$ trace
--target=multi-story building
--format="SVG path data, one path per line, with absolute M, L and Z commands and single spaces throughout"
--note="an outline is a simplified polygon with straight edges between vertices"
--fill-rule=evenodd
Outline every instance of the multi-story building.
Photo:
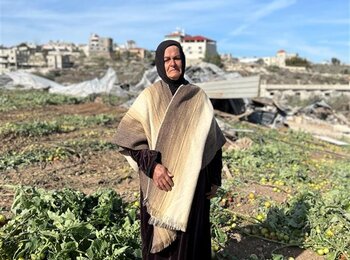
M 177 30 L 167 35 L 165 35 L 165 39 L 163 40 L 174 40 L 179 42 L 182 43 L 183 39 L 186 36 L 190 36 L 185 34 L 184 30 L 177 29 Z
M 165 36 L 165 40 L 174 40 L 180 42 L 186 56 L 186 60 L 194 62 L 202 60 L 207 57 L 214 56 L 218 55 L 217 50 L 216 41 L 210 39 L 200 35 L 194 36 L 189 35 L 184 33 L 184 31 L 178 30 L 174 32 Z
M 16 49 L 17 63 L 17 68 L 20 69 L 25 69 L 40 68 L 47 67 L 48 65 L 48 56 L 52 51 L 57 52 L 65 52 L 66 54 L 71 51 L 66 50 L 62 46 L 60 50 L 60 48 L 56 48 L 47 44 L 42 46 L 32 45 L 25 43 L 24 43 L 14 47 Z
M 42 45 L 42 50 L 51 50 L 62 51 L 66 51 L 73 52 L 77 50 L 77 46 L 73 43 L 60 41 L 50 41 L 47 43 Z
M 110 38 L 100 37 L 100 36 L 96 34 L 92 34 L 89 41 L 89 45 L 88 52 L 89 56 L 103 56 L 109 58 L 111 57 L 113 50 L 113 42 L 112 38 Z
M 11 48 L 0 48 L 0 73 L 20 69 L 26 69 L 41 68 L 48 67 L 52 69 L 59 69 L 72 67 L 73 63 L 71 59 L 80 55 L 78 48 L 69 47 L 61 45 L 56 45 L 51 42 L 48 44 L 44 44 L 43 46 L 39 46 L 25 43 L 20 44 Z
M 146 55 L 146 49 L 138 47 L 135 41 L 133 40 L 128 40 L 125 44 L 117 45 L 115 47 L 115 51 L 120 54 L 128 52 L 132 55 L 137 57 L 141 59 L 144 59 Z
M 8 48 L 2 47 L 0 49 L 0 73 L 1 73 L 15 69 L 17 69 L 17 60 L 16 49 L 12 48 Z
M 12 70 L 21 69 L 25 69 L 29 68 L 33 66 L 34 65 L 30 63 L 30 57 L 39 51 L 38 47 L 35 45 L 32 46 L 25 43 L 22 43 L 17 46 L 10 48 L 0 48 L 0 72 L 10 71 Z
M 35 53 L 30 55 L 28 61 L 28 66 L 32 68 L 40 68 L 45 67 L 47 66 L 47 62 L 45 56 L 43 52 L 35 52 Z
M 42 50 L 46 53 L 47 66 L 51 69 L 58 69 L 69 68 L 73 66 L 74 60 L 78 59 L 81 54 L 80 51 L 79 47 L 72 43 L 57 41 L 49 41 L 49 43 L 45 44 L 42 46 Z
M 47 61 L 47 66 L 52 69 L 58 69 L 69 68 L 73 66 L 73 62 L 71 62 L 70 57 L 69 55 L 65 55 L 59 52 L 56 52 L 52 51 L 51 53 L 50 51 L 46 57 Z

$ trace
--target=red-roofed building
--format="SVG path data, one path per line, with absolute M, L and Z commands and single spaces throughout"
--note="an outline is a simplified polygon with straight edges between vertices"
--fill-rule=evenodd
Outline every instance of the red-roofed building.
M 218 55 L 216 45 L 216 41 L 210 39 L 200 35 L 194 36 L 189 35 L 184 33 L 184 31 L 178 30 L 174 32 L 165 36 L 165 40 L 175 40 L 181 43 L 186 57 L 186 61 L 198 61 L 203 60 L 206 56 L 214 56 Z
M 202 42 L 209 41 L 214 42 L 214 41 L 210 39 L 199 35 L 197 36 L 190 36 L 188 35 L 184 37 L 183 40 L 185 42 Z

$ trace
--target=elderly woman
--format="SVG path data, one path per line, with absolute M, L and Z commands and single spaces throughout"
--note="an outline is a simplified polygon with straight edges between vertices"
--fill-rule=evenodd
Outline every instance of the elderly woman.
M 146 88 L 137 98 L 121 121 L 118 127 L 116 141 L 120 147 L 121 151 L 133 168 L 139 172 L 141 191 L 141 230 L 143 259 L 211 259 L 211 241 L 209 216 L 210 200 L 215 194 L 217 189 L 221 184 L 222 152 L 221 148 L 226 141 L 215 120 L 212 106 L 210 101 L 203 90 L 185 80 L 185 56 L 181 46 L 177 41 L 168 40 L 160 43 L 156 51 L 156 67 L 161 80 Z

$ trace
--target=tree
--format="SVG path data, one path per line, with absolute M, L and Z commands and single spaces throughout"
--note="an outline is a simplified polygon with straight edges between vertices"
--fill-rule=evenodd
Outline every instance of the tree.
M 333 65 L 340 65 L 340 60 L 334 57 L 331 59 L 332 66 Z
M 220 55 L 216 54 L 217 55 L 209 55 L 207 52 L 203 61 L 210 63 L 212 63 L 216 65 L 221 68 L 223 67 L 223 66 Z
M 120 51 L 116 51 L 114 56 L 114 60 L 118 61 L 122 60 L 122 56 Z
M 155 53 L 150 52 L 152 51 L 146 50 L 145 51 L 145 58 L 150 59 L 154 59 Z
M 310 63 L 305 59 L 301 58 L 297 56 L 293 57 L 292 57 L 288 59 L 287 58 L 285 62 L 287 66 L 305 67 L 309 67 L 310 65 Z
M 263 59 L 261 58 L 260 58 L 255 62 L 260 65 L 264 65 L 265 63 Z

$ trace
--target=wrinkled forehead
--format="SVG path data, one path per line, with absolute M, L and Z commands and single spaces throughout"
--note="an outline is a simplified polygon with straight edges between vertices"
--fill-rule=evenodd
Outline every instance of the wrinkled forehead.
M 172 46 L 167 47 L 164 52 L 164 57 L 169 56 L 176 56 L 180 55 L 180 51 L 178 47 L 174 45 L 170 45 Z

